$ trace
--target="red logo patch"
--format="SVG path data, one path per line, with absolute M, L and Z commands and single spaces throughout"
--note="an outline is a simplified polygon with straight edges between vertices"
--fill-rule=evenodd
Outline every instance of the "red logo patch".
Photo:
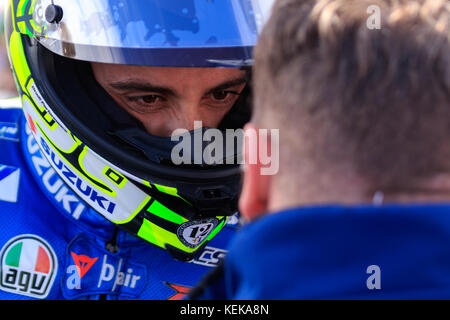
M 95 263 L 98 259 L 98 257 L 92 258 L 89 257 L 85 255 L 78 255 L 73 252 L 71 252 L 72 257 L 77 268 L 80 278 L 81 279 L 89 270 Z
M 29 114 L 27 114 L 27 116 L 28 122 L 32 131 L 36 134 L 36 128 L 35 124 L 33 120 Z
M 184 298 L 191 288 L 187 286 L 178 285 L 165 282 L 165 284 L 176 291 L 176 293 L 172 296 L 167 299 L 168 300 L 181 300 Z

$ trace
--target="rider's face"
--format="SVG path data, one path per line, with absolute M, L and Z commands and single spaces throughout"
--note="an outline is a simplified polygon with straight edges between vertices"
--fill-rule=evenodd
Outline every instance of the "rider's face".
M 122 108 L 142 122 L 149 133 L 159 136 L 170 136 L 175 129 L 181 128 L 190 130 L 194 129 L 194 121 L 202 121 L 203 126 L 216 128 L 226 114 L 232 107 L 245 87 L 245 71 L 232 68 L 182 68 L 131 66 L 93 63 L 92 66 L 95 78 L 98 82 Z

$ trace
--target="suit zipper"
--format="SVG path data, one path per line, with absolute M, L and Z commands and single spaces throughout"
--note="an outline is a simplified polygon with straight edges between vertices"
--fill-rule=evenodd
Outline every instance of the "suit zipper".
M 114 254 L 118 253 L 119 247 L 117 243 L 118 227 L 115 227 L 112 239 L 107 242 L 106 241 L 105 248 L 106 250 Z M 99 300 L 106 300 L 107 298 L 107 294 L 100 294 Z

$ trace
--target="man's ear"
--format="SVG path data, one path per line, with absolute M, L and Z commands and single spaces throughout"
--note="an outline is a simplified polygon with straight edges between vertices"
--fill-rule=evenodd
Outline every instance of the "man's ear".
M 263 144 L 260 143 L 260 137 L 258 128 L 253 123 L 247 123 L 244 128 L 245 135 L 244 150 L 244 158 L 245 160 L 243 178 L 243 184 L 239 202 L 239 208 L 242 215 L 248 222 L 261 216 L 267 212 L 270 192 L 271 175 L 262 175 L 261 172 L 263 165 L 259 156 L 261 147 L 265 144 L 269 144 L 266 147 L 270 149 L 270 139 L 264 139 L 267 141 L 262 141 Z

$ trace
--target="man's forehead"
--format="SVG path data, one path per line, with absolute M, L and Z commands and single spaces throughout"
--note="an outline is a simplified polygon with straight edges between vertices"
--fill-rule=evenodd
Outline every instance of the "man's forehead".
M 94 71 L 97 70 L 97 75 L 101 75 L 102 80 L 114 88 L 120 90 L 130 90 L 134 89 L 139 90 L 151 89 L 151 87 L 158 87 L 172 89 L 180 86 L 192 84 L 198 87 L 210 88 L 221 87 L 225 88 L 242 84 L 246 82 L 246 71 L 233 68 L 188 68 L 139 66 L 117 65 L 94 65 Z
M 139 77 L 157 76 L 162 78 L 167 77 L 197 76 L 208 77 L 232 77 L 238 75 L 244 75 L 245 71 L 235 68 L 220 68 L 178 67 L 143 66 L 125 65 L 111 64 L 91 63 L 95 69 L 99 69 L 111 76 L 122 77 L 132 75 L 134 78 Z

